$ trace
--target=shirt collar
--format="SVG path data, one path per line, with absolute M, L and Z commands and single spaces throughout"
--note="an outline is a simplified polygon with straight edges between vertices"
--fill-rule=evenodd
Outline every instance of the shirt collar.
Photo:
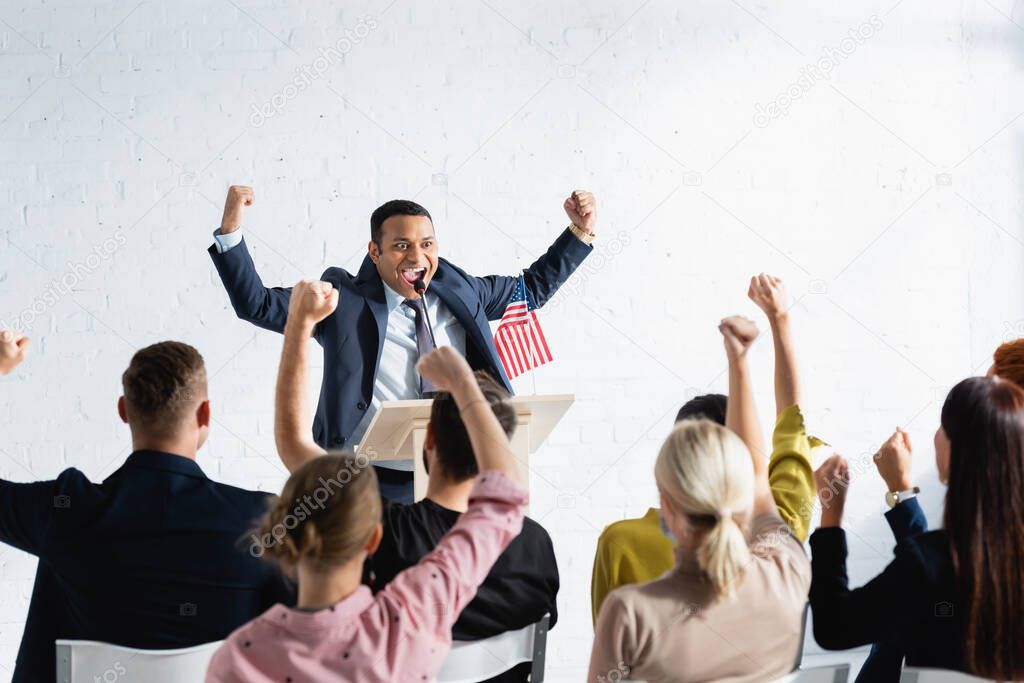
M 393 289 L 386 283 L 384 283 L 384 291 L 389 313 L 393 312 L 405 301 L 405 297 L 404 297 Z
M 406 301 L 406 298 L 390 287 L 387 283 L 383 283 L 384 287 L 385 297 L 389 314 L 393 312 Z M 425 291 L 423 295 L 425 305 L 430 303 L 426 301 L 427 296 Z
M 329 628 L 349 622 L 370 607 L 375 599 L 369 587 L 361 585 L 356 591 L 334 605 L 312 612 L 287 607 L 279 603 L 274 606 L 264 614 L 263 619 L 281 628 L 294 633 L 321 633 Z

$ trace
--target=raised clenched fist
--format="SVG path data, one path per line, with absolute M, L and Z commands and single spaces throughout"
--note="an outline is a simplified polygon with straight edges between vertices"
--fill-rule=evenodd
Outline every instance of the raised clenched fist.
M 427 379 L 440 391 L 452 392 L 465 382 L 474 382 L 473 373 L 468 363 L 460 353 L 450 346 L 442 346 L 422 357 L 417 364 L 417 369 L 421 376 Z
M 753 342 L 757 337 L 759 332 L 755 324 L 748 319 L 741 316 L 731 316 L 721 320 L 719 330 L 722 334 L 727 356 L 731 361 L 744 356 Z
M 22 335 L 16 332 L 4 330 L 0 332 L 0 375 L 5 375 L 9 373 L 23 361 L 30 342 L 29 338 Z
M 778 318 L 786 314 L 790 306 L 790 297 L 782 279 L 762 273 L 751 278 L 748 294 L 749 298 L 762 309 L 769 319 Z
M 591 234 L 595 233 L 596 215 L 596 201 L 593 194 L 584 190 L 576 189 L 565 201 L 563 207 L 567 215 L 574 224 Z
M 836 527 L 841 525 L 846 498 L 850 480 L 849 466 L 845 458 L 837 454 L 830 457 L 813 473 L 815 483 L 822 509 L 821 527 Z
M 300 323 L 311 327 L 327 317 L 337 308 L 339 293 L 329 282 L 304 280 L 297 283 L 292 289 L 289 302 L 288 321 L 292 323 Z
M 221 234 L 227 234 L 239 230 L 246 208 L 254 203 L 254 192 L 250 186 L 231 185 L 228 190 L 220 230 Z
M 898 492 L 912 488 L 910 481 L 912 465 L 912 449 L 908 433 L 898 428 L 882 445 L 873 457 L 874 462 L 889 491 Z

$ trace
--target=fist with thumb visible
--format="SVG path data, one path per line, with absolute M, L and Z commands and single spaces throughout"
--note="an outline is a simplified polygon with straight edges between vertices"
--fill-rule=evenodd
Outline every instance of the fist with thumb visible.
M 8 374 L 16 368 L 24 359 L 30 342 L 29 338 L 13 331 L 4 330 L 0 332 L 0 375 L 4 375 Z
M 247 207 L 251 206 L 255 200 L 252 188 L 247 186 L 231 185 L 228 190 L 220 230 L 221 234 L 228 234 L 239 229 Z
M 288 319 L 313 325 L 321 321 L 333 313 L 338 304 L 339 292 L 331 283 L 322 281 L 302 280 L 292 288 L 289 305 Z

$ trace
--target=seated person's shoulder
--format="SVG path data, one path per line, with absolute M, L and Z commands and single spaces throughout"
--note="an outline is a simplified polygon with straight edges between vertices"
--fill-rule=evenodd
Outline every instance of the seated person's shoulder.
M 903 565 L 906 569 L 920 574 L 921 578 L 929 582 L 942 583 L 953 580 L 954 576 L 948 533 L 942 528 L 910 536 L 897 544 L 894 552 L 897 563 Z
M 759 515 L 752 520 L 749 545 L 751 553 L 759 562 L 763 570 L 781 574 L 784 580 L 790 580 L 796 584 L 809 586 L 811 574 L 810 562 L 802 543 L 798 540 L 790 526 L 785 523 L 776 510 Z
M 609 544 L 613 545 L 627 543 L 632 544 L 638 541 L 663 539 L 666 544 L 672 545 L 661 531 L 658 517 L 649 512 L 647 516 L 636 518 L 628 518 L 614 522 L 605 527 L 599 538 L 599 544 Z

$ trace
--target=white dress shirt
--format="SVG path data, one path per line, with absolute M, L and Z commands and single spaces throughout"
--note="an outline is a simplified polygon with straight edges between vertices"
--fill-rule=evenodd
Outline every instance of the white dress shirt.
M 405 298 L 385 283 L 384 292 L 389 313 L 379 369 L 375 378 L 372 401 L 364 416 L 349 439 L 348 444 L 360 443 L 373 418 L 383 401 L 419 399 L 420 378 L 415 367 L 418 357 L 415 324 L 415 312 L 409 307 L 401 305 Z M 438 346 L 451 346 L 465 356 L 466 351 L 465 330 L 439 298 L 428 290 L 425 294 L 426 307 Z M 237 246 L 242 240 L 241 229 L 222 236 L 218 228 L 214 233 L 215 244 L 219 253 L 223 253 Z M 408 471 L 413 471 L 413 460 L 397 460 L 375 463 L 380 467 Z

